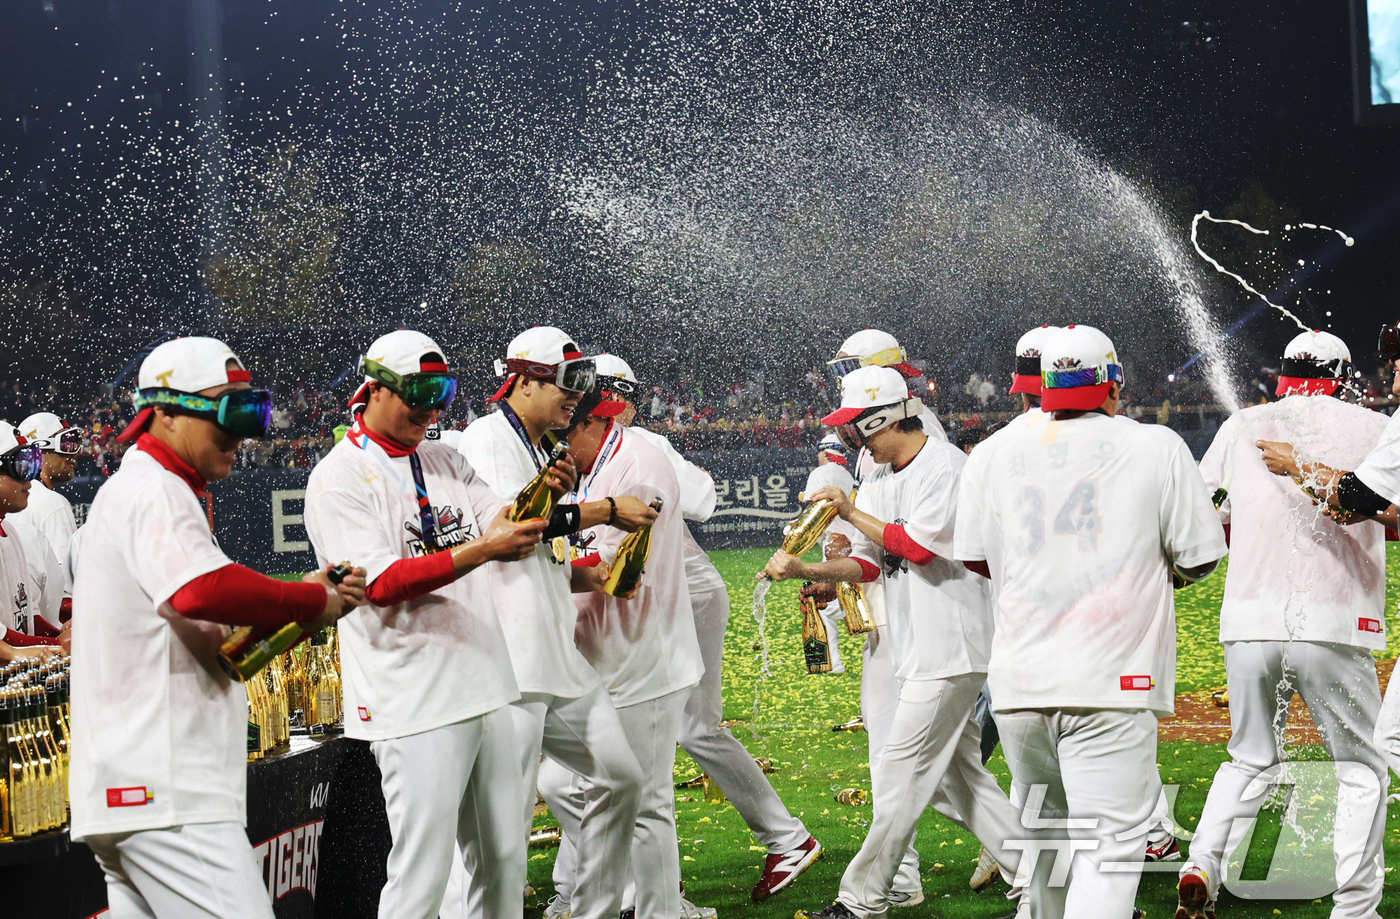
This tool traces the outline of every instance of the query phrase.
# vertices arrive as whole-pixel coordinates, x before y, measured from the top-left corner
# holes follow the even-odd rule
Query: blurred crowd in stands
[[[834,380],[821,368],[813,368],[785,401],[769,392],[761,376],[734,383],[717,395],[683,379],[644,388],[638,399],[639,416],[635,423],[669,435],[683,452],[727,449],[813,446],[822,434],[821,418],[839,401]],[[344,396],[301,384],[275,392],[277,399],[271,429],[265,438],[243,442],[238,466],[312,467],[335,443],[335,428],[348,422]],[[0,379],[0,418],[16,423],[36,411],[53,411],[85,432],[85,448],[78,473],[111,474],[124,447],[116,438],[132,415],[125,394],[101,384],[87,401],[64,400],[55,386],[28,387],[20,382]],[[933,404],[953,440],[970,447],[1020,410],[1017,401],[1007,394],[1008,375],[972,373],[962,383],[941,386],[919,379],[919,394]],[[1165,424],[1184,430],[1213,429],[1227,412],[1203,381],[1195,378],[1158,384],[1150,393],[1129,385],[1125,413],[1142,422]],[[1398,400],[1389,394],[1390,379],[1363,376],[1357,381],[1358,401],[1379,411],[1392,412]],[[1265,366],[1236,390],[1245,403],[1274,399],[1279,370]],[[444,418],[444,428],[461,429],[494,406],[480,398],[458,398]]]

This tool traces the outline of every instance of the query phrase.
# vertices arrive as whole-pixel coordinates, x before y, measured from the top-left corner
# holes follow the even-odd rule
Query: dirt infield
[[[1215,706],[1211,691],[1178,694],[1175,704],[1176,715],[1159,721],[1159,741],[1185,740],[1206,743],[1224,743],[1230,739],[1229,709]],[[1300,698],[1295,694],[1291,702],[1286,739],[1288,743],[1307,744],[1320,744],[1321,739],[1311,718]],[[1376,662],[1382,690],[1387,686],[1396,661],[1386,660]]]

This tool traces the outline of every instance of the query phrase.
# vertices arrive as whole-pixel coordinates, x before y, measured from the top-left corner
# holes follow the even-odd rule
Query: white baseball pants
[[[1146,828],[1158,802],[1157,727],[1155,715],[1146,711],[1068,709],[998,712],[996,716],[1018,799],[1023,802],[1021,830],[1028,854],[1022,858],[1022,880],[1028,880],[1031,916],[1040,919],[1129,919],[1142,870]]]
[[[1333,843],[1338,865],[1360,865],[1346,877],[1338,877],[1331,919],[1378,919],[1384,873],[1383,839],[1389,778],[1385,760],[1371,741],[1381,701],[1374,659],[1369,650],[1338,644],[1314,642],[1238,641],[1224,644],[1232,731],[1228,749],[1232,759],[1220,765],[1212,784],[1182,872],[1203,869],[1214,894],[1222,878],[1222,865],[1234,821],[1255,818],[1267,794],[1243,800],[1247,788],[1257,775],[1280,762],[1274,725],[1281,704],[1286,706],[1296,690],[1307,706],[1334,762],[1362,764],[1377,775],[1374,795],[1351,794],[1348,782],[1339,790]]]
[[[700,683],[692,690],[684,709],[679,738],[680,744],[729,799],[759,841],[773,854],[787,852],[801,845],[810,835],[802,822],[790,813],[748,751],[726,726],[721,728],[723,656],[730,606],[727,590],[717,590],[690,595],[704,668]]]
[[[628,879],[629,858],[646,776],[611,698],[600,683],[593,691],[577,700],[529,694],[511,706],[520,740],[521,763],[527,800],[523,814],[526,829],[533,823],[533,810],[541,767],[540,752],[585,782],[573,837],[579,852],[570,901],[574,919],[616,919],[621,910],[623,891]],[[666,740],[673,769],[675,739],[679,729],[679,713]],[[564,819],[551,801],[551,807],[562,823]],[[677,850],[673,834],[671,850]]]
[[[468,875],[467,898],[486,919],[516,919],[523,908],[526,840],[520,820],[519,745],[508,705],[481,716],[409,736],[372,742],[371,748],[380,768],[392,843],[387,865],[388,880],[381,893],[378,914],[382,919],[438,919],[458,845]]]
[[[85,840],[104,871],[111,919],[273,919],[273,909],[244,827],[235,822],[185,825],[162,829],[90,836]]]
[[[680,914],[680,866],[675,820],[674,772],[676,741],[690,689],[617,709],[617,714],[644,775],[641,799],[631,843],[629,888],[622,901],[629,906],[635,890],[636,919],[676,919]],[[580,856],[580,826],[590,782],[572,773],[550,758],[540,767],[539,790],[559,822],[566,841],[555,862],[554,883],[561,902],[572,905],[578,894],[576,881]]]
[[[1385,759],[1389,769],[1400,775],[1400,681],[1393,677],[1387,687],[1378,715],[1373,738],[1374,744]]]
[[[968,818],[957,820],[997,856],[1007,875],[1012,877],[1020,863],[1020,851],[1002,848],[1004,840],[1021,838],[1018,813],[980,759],[981,730],[970,716],[986,675],[976,672],[933,681],[902,681],[890,736],[877,767],[871,766],[876,810],[867,837],[842,877],[839,900],[858,917],[880,917],[888,914],[890,891],[923,814],[939,791],[954,809]]]
[[[867,633],[864,647],[861,686],[861,711],[867,734],[874,811],[872,821],[878,814],[881,797],[879,764],[890,735],[895,713],[898,707],[900,690],[889,642],[883,640],[879,628]],[[894,880],[892,891],[911,894],[922,890],[918,853],[911,839]],[[954,820],[956,815],[948,814],[946,802],[935,800],[934,807]]]
[[[844,621],[844,612],[837,601],[832,601],[818,610],[827,631],[829,652],[832,669],[829,673],[834,674],[844,673],[845,669],[840,655],[839,644],[841,633],[845,632]]]

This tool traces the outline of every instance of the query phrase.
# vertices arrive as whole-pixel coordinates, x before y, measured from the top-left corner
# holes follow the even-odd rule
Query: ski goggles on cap
[[[1390,362],[1400,359],[1400,322],[1384,325],[1380,332],[1378,346],[1378,355],[1383,361]]]
[[[851,372],[862,367],[871,365],[884,366],[890,366],[907,361],[907,352],[901,347],[885,349],[867,356],[856,356],[840,357],[827,362],[833,373],[838,378],[842,378]]]
[[[157,406],[212,421],[229,433],[248,438],[261,437],[271,425],[273,401],[271,393],[265,390],[239,389],[229,391],[216,398],[209,398],[196,394],[170,389],[146,389],[139,392],[136,405],[139,411]]]
[[[512,358],[504,361],[498,360],[494,363],[497,376],[516,374],[553,383],[561,389],[573,392],[587,392],[592,391],[598,380],[595,363],[591,358],[567,359],[556,365],[540,363],[518,358]]]
[[[0,457],[0,474],[22,482],[33,481],[39,478],[43,463],[43,451],[37,443],[25,443]]]
[[[838,425],[834,429],[838,437],[848,449],[858,451],[864,447],[870,437],[879,431],[905,418],[916,417],[922,412],[923,403],[915,397],[898,403],[870,409],[851,421]]]
[[[60,431],[51,437],[32,440],[36,444],[43,450],[70,456],[78,454],[81,450],[82,444],[82,431],[76,427],[69,427]]]
[[[1106,368],[1094,367],[1074,370],[1054,371],[1041,371],[1042,387],[1054,389],[1064,389],[1098,385],[1111,382],[1123,382],[1124,377],[1122,366],[1110,363]]]
[[[444,409],[449,407],[455,397],[458,381],[452,373],[433,371],[401,374],[374,360],[362,356],[359,366],[359,372],[382,384],[392,391],[410,407],[416,409]]]

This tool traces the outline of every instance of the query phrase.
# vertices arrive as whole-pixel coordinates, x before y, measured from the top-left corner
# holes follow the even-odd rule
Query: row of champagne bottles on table
[[[55,657],[43,659],[23,659],[0,666],[0,766],[4,766],[0,783],[0,842],[22,839],[66,825],[69,816],[68,785],[70,738],[68,657]]]
[[[288,746],[294,729],[315,736],[332,734],[343,721],[341,676],[338,647],[338,632],[333,626],[274,658],[264,667],[245,681],[249,706],[247,755],[250,762],[280,752]]]

